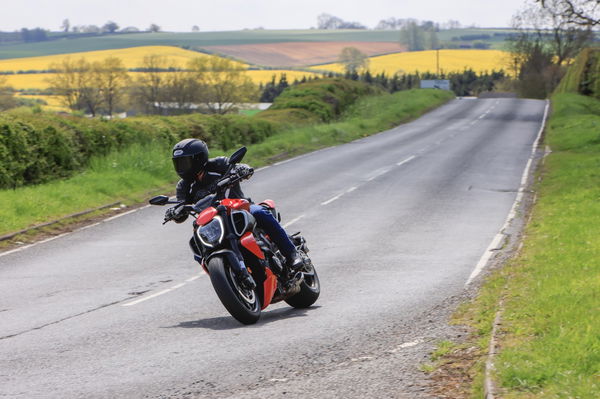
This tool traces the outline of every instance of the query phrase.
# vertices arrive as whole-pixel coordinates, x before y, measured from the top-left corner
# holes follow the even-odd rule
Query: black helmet
[[[197,174],[202,171],[206,164],[208,159],[208,147],[203,141],[196,139],[185,139],[176,144],[173,149],[173,164],[178,175],[185,180],[194,180]]]

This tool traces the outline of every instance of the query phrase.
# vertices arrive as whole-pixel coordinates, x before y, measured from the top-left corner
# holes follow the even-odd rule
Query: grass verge
[[[162,189],[171,191],[176,180],[169,155],[170,149],[158,143],[144,145],[137,144],[104,157],[93,158],[88,169],[82,173],[67,179],[39,185],[0,191],[0,235],[8,233],[84,210],[120,200],[127,204],[143,202],[152,190]],[[246,162],[256,167],[313,150],[346,142],[384,130],[417,117],[427,111],[453,98],[453,93],[434,90],[411,90],[396,93],[363,98],[347,110],[338,122],[308,126],[289,130],[268,138],[262,143],[250,146]],[[222,155],[217,151],[211,151],[211,156]]]
[[[548,125],[546,142],[552,150],[540,172],[543,178],[536,188],[539,196],[526,230],[524,244],[519,254],[501,269],[492,274],[485,283],[477,299],[460,312],[459,318],[473,327],[475,340],[484,354],[489,341],[492,325],[500,297],[504,298],[501,329],[498,335],[500,352],[495,361],[497,383],[504,398],[600,398],[600,138],[600,101],[575,94],[561,94],[552,97],[553,112]],[[481,370],[473,386],[472,397],[483,397],[481,384],[484,358],[471,366]]]

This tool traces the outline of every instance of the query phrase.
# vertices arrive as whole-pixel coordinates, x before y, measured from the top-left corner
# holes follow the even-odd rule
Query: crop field
[[[0,71],[28,71],[35,70],[39,71],[48,70],[50,65],[54,63],[59,63],[67,57],[77,60],[83,58],[89,62],[100,61],[108,57],[114,57],[119,58],[123,61],[125,68],[136,68],[142,66],[144,57],[150,55],[158,55],[166,57],[174,66],[183,67],[189,60],[199,57],[206,57],[206,54],[171,46],[145,46],[130,48],[65,54],[46,56],[0,60]]]
[[[226,55],[253,64],[267,66],[280,66],[294,67],[328,63],[337,61],[339,55],[344,47],[353,47],[370,56],[395,53],[406,49],[397,42],[343,42],[293,42],[252,44],[217,46],[207,46],[203,48],[214,53]]]
[[[272,43],[295,42],[387,42],[398,43],[400,33],[396,30],[319,30],[315,29],[297,30],[280,30],[248,29],[237,31],[172,33],[174,32],[117,34],[92,37],[73,37],[65,39],[44,42],[16,44],[1,46],[0,59],[5,59],[112,49],[118,49],[143,46],[175,46],[193,49],[200,49],[210,46],[221,46]],[[487,35],[490,39],[482,40],[494,48],[501,49],[504,44],[505,35],[511,30],[505,29],[469,28],[465,29],[441,30],[438,34],[441,41],[451,41],[451,38],[472,35]]]
[[[0,59],[4,59],[83,52],[90,51],[118,49],[143,46],[174,46],[198,49],[208,46],[217,46],[264,43],[293,42],[348,41],[383,42],[398,42],[398,31],[342,30],[266,30],[258,29],[253,30],[214,32],[180,33],[143,33],[110,35],[82,38],[72,38],[53,41],[0,46]]]
[[[477,72],[482,72],[503,69],[510,74],[510,67],[508,55],[506,52],[498,50],[439,50],[439,64],[440,72],[459,72],[469,68]],[[408,52],[399,53],[375,57],[370,58],[369,68],[371,72],[377,74],[383,72],[389,75],[398,73],[431,72],[435,73],[437,69],[437,57],[435,49],[430,51]],[[312,67],[312,69],[338,72],[343,73],[345,68],[340,64],[335,63]]]

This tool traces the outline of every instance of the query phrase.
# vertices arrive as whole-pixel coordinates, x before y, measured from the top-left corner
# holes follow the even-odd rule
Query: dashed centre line
[[[123,304],[120,306],[127,307],[132,306],[160,296],[175,290],[183,287],[189,282],[191,282],[201,277],[201,275],[197,275],[190,278],[186,279],[186,281],[182,283],[177,284],[169,288],[159,291],[155,293],[139,299],[129,302]]]
[[[295,218],[283,225],[282,226],[284,229],[295,223],[304,217],[304,215],[301,215]]]
[[[401,166],[407,163],[416,158],[417,157],[413,155],[406,159],[400,162],[399,162],[395,165],[400,166]]]
[[[346,193],[342,193],[338,195],[333,197],[328,200],[325,201],[320,204],[323,205],[327,205],[335,201],[344,195]]]

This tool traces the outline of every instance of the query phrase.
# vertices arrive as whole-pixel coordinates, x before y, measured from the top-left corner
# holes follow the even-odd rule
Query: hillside
[[[396,30],[254,30],[211,32],[181,33],[144,33],[105,35],[96,37],[72,38],[33,43],[0,45],[0,59],[5,59],[101,50],[125,48],[143,46],[175,46],[197,50],[209,46],[219,46],[295,42],[398,42],[400,33]],[[489,44],[493,48],[500,48],[509,30],[505,29],[492,29],[479,28],[475,29],[457,29],[438,32],[439,40],[452,42],[457,45],[471,43],[476,40],[480,40]],[[490,38],[467,40],[452,40],[457,39],[481,36],[486,34]]]

